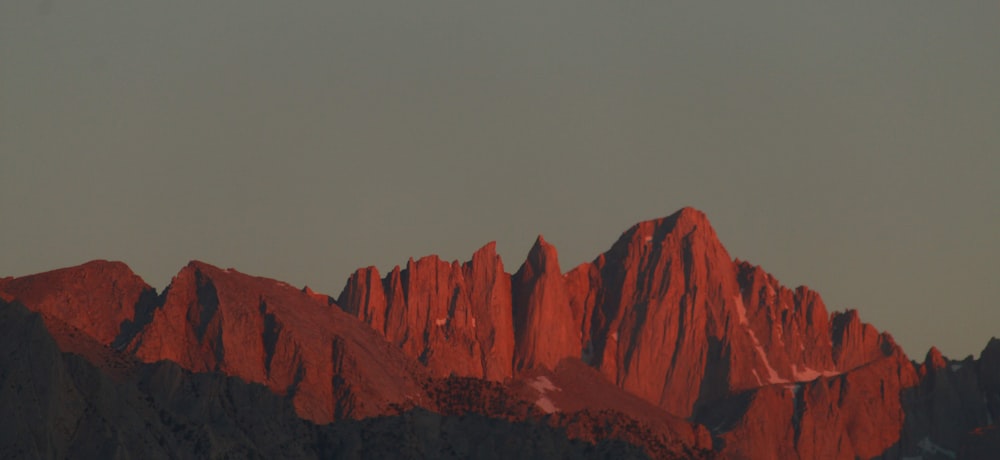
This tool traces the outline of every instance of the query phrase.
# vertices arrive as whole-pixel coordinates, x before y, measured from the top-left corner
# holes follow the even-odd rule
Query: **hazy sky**
[[[934,343],[952,358],[977,353],[1000,328],[1000,4],[994,2],[782,2],[440,1],[286,2],[230,1],[2,1],[0,13],[0,276],[23,275],[101,258],[123,260],[160,290],[188,260],[197,259],[337,295],[352,270],[374,264],[382,271],[426,253],[461,260],[494,239],[509,271],[516,270],[539,232],[559,249],[564,270],[595,257],[636,221],[668,215],[686,204],[705,210],[731,255],[761,265],[788,286],[807,285],[821,292],[830,310],[857,308],[865,320],[891,332],[916,360]]]

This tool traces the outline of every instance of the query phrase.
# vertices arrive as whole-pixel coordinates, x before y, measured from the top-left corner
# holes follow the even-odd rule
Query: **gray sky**
[[[991,335],[1000,335],[1000,240],[1000,6],[995,2],[768,2],[450,1],[278,2],[238,1],[3,1],[0,12],[0,276],[22,275],[101,258],[123,260],[161,290],[189,259],[198,259],[337,295],[353,269],[374,264],[383,272],[413,256],[431,254],[464,261],[481,245],[495,239],[509,271],[516,270],[539,232],[559,249],[564,270],[594,258],[632,224],[692,205],[705,211],[732,255],[761,265],[788,286],[805,284],[821,292],[831,311],[857,307],[865,320],[891,332],[916,360],[934,343],[952,358],[979,352]]]

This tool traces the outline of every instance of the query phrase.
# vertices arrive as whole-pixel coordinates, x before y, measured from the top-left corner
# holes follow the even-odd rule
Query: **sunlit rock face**
[[[82,331],[102,344],[112,344],[123,334],[133,332],[147,321],[156,297],[156,292],[124,263],[96,260],[81,265],[17,278],[0,279],[0,297],[9,301],[17,300],[48,319],[54,319]]]
[[[787,288],[759,266],[731,258],[703,213],[687,207],[667,217],[641,222],[626,230],[610,248],[595,259],[563,272],[556,247],[539,236],[516,271],[509,274],[491,242],[462,263],[433,256],[412,259],[382,275],[374,266],[354,271],[337,298],[196,261],[183,268],[160,295],[122,263],[101,261],[26,277],[0,279],[0,301],[20,303],[39,314],[59,350],[81,356],[110,379],[134,379],[137,363],[169,361],[190,372],[219,374],[258,384],[290,405],[298,416],[315,423],[394,415],[419,407],[450,416],[471,413],[508,422],[539,420],[593,443],[614,436],[637,444],[647,454],[668,459],[720,455],[726,458],[950,458],[950,454],[982,458],[996,442],[995,422],[1000,411],[1000,341],[991,340],[979,360],[951,361],[932,348],[922,364],[911,362],[890,336],[861,321],[857,311],[829,313],[820,295],[806,287]]]
[[[341,294],[338,302],[345,311],[358,317],[412,358],[424,364],[433,375],[440,377],[452,375],[475,377],[501,381],[511,377],[514,348],[514,334],[511,295],[511,277],[504,270],[502,261],[495,251],[495,244],[490,243],[476,252],[470,261],[463,264],[444,262],[435,255],[409,261],[403,269],[397,266],[382,279],[375,267],[361,269],[352,274]]]
[[[401,404],[420,399],[422,369],[412,364],[399,350],[380,339],[376,333],[328,301],[278,281],[250,276],[231,270],[225,270],[200,262],[192,262],[177,274],[165,292],[162,306],[156,310],[150,323],[135,338],[128,347],[139,359],[149,362],[169,359],[194,372],[216,371],[268,386],[274,393],[291,396],[297,411],[305,418],[322,424],[338,418],[378,415],[385,412],[390,404]]]

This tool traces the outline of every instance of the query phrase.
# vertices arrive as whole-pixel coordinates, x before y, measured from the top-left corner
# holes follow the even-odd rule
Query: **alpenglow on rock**
[[[38,371],[10,374],[12,388],[55,383],[66,392],[29,399],[103,410],[114,392],[83,391],[78,385],[95,372],[128,387],[133,403],[150,394],[149,367],[165,361],[216,387],[246,391],[229,378],[265,389],[276,398],[265,404],[287,404],[304,423],[363,423],[337,432],[382,440],[378,427],[395,427],[414,436],[412,445],[470,453],[467,440],[446,446],[434,444],[438,430],[478,437],[490,426],[507,434],[544,426],[547,439],[535,441],[584,455],[562,435],[589,442],[617,439],[635,446],[600,447],[627,456],[636,452],[660,458],[953,458],[991,458],[992,447],[1000,444],[1000,341],[991,340],[979,360],[951,361],[932,348],[922,364],[911,361],[890,336],[861,321],[857,311],[829,312],[820,295],[806,287],[787,288],[760,267],[731,257],[704,214],[688,207],[667,217],[641,222],[627,229],[605,253],[564,272],[555,246],[539,236],[516,271],[509,273],[491,242],[463,262],[445,261],[433,255],[407,261],[382,275],[373,266],[354,271],[337,297],[193,261],[159,294],[121,262],[97,261],[41,274],[0,279],[0,301],[33,310],[63,354],[81,357],[94,368],[58,364]],[[190,401],[160,407],[184,423],[218,423],[217,452],[264,452],[238,446],[244,436],[226,437],[258,425],[236,411],[214,406],[218,420],[175,411],[200,406],[212,394],[193,394]],[[323,448],[360,449],[363,441],[301,427],[270,439],[304,439],[305,456],[323,456]],[[159,388],[197,388],[174,371],[160,370],[155,381]],[[60,456],[79,442],[66,438],[54,449],[32,451],[43,457]],[[476,414],[477,425],[458,431],[444,426],[467,414]],[[30,445],[10,440],[0,452],[30,452]],[[77,411],[65,426],[94,423]],[[132,432],[94,425],[83,432]],[[1,401],[21,414],[37,409]],[[113,451],[120,437],[96,443]],[[170,426],[164,418],[150,426]]]

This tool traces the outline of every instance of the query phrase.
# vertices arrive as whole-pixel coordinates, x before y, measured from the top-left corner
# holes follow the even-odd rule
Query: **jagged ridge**
[[[970,430],[994,423],[1000,370],[986,352],[970,377],[942,367],[943,358],[931,356],[921,368],[910,362],[889,335],[861,322],[855,311],[828,314],[820,296],[807,288],[788,289],[759,267],[731,258],[702,212],[687,207],[668,217],[639,223],[626,231],[606,253],[563,274],[555,248],[540,236],[515,274],[507,273],[493,243],[483,246],[467,263],[445,262],[432,255],[393,269],[383,278],[373,266],[354,272],[337,299],[194,261],[182,270],[160,297],[122,264],[101,262],[22,278],[0,280],[0,294],[42,313],[48,324],[68,324],[102,344],[114,345],[145,361],[172,360],[193,371],[219,371],[268,386],[272,392],[291,398],[299,415],[318,422],[383,414],[393,407],[429,406],[433,403],[426,391],[430,379],[454,376],[515,384],[540,372],[552,372],[568,361],[588,365],[613,385],[669,413],[705,424],[711,431],[716,449],[733,456],[781,453],[782,458],[807,458],[831,452],[845,458],[923,452],[930,443],[948,451],[960,448]],[[950,431],[937,426],[930,415],[954,409],[967,416]],[[954,384],[976,397],[927,406]],[[687,445],[701,443],[692,430]],[[540,394],[539,408],[553,403]]]

